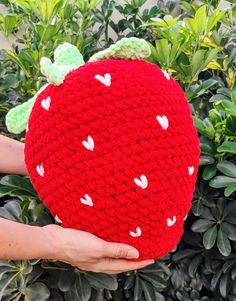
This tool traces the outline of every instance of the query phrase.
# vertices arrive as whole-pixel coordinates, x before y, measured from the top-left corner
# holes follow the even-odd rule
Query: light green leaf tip
[[[112,44],[109,48],[99,52],[95,54],[90,58],[89,62],[94,62],[99,60],[110,59],[128,59],[133,60],[140,59],[144,59],[151,55],[151,51],[150,47],[148,44],[144,39],[134,38],[136,37],[133,37],[129,38],[123,38],[119,41],[113,45]]]
[[[64,44],[58,46],[55,51],[54,56],[54,63],[51,62],[51,60],[45,57],[42,58],[40,63],[41,69],[42,74],[43,74],[47,77],[47,81],[56,85],[58,85],[62,84],[66,75],[71,71],[76,69],[80,66],[84,64],[83,56],[77,48],[77,47],[68,43],[64,43]]]
[[[35,102],[37,97],[48,85],[49,84],[46,84],[30,99],[26,102],[13,108],[7,113],[6,118],[6,124],[8,131],[15,134],[19,134],[25,130],[28,123],[28,120],[33,106]]]

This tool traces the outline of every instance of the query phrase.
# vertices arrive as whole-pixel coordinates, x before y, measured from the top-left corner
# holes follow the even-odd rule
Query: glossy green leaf
[[[91,287],[86,279],[85,280],[83,276],[82,278],[80,274],[77,274],[76,280],[74,285],[75,285],[79,299],[79,300],[88,301],[90,299],[91,295]]]
[[[220,152],[222,152],[231,153],[236,154],[236,142],[229,141],[224,141],[226,142],[222,142],[224,143],[216,149]]]
[[[194,123],[198,131],[199,132],[204,135],[208,137],[210,139],[214,138],[215,134],[215,130],[213,125],[210,119],[208,118],[204,118],[206,119],[202,120],[199,118],[195,116],[194,119]]]
[[[127,290],[133,287],[134,286],[135,278],[136,277],[134,273],[132,273],[126,280],[124,285],[124,289]]]
[[[216,151],[215,145],[212,143],[213,142],[206,137],[202,136],[200,138],[200,146],[202,154],[205,155],[212,157],[213,157]]]
[[[216,80],[212,79],[207,79],[209,80],[204,80],[195,90],[187,91],[186,94],[187,98],[190,100],[194,99],[206,93],[210,88],[218,83]]]
[[[190,277],[194,277],[197,271],[197,270],[203,259],[201,254],[200,254],[195,257],[194,258],[190,263],[188,268],[188,272]]]
[[[136,278],[134,288],[134,300],[137,301],[141,298],[142,293],[142,289],[141,280],[140,281],[139,277],[136,276]]]
[[[200,216],[204,208],[201,200],[194,200],[192,204],[192,211],[195,216]]]
[[[199,73],[201,69],[200,69],[204,60],[205,54],[206,51],[202,49],[194,53],[192,60],[193,69],[192,70],[192,76],[195,76],[195,74]]]
[[[211,208],[204,207],[204,210],[202,211],[201,218],[207,219],[209,220],[213,220],[214,218],[212,213]],[[211,207],[213,207],[212,205],[211,203]],[[204,201],[205,203],[205,200]]]
[[[159,18],[152,18],[152,20],[153,22],[147,24],[148,26],[152,25],[150,26],[155,26],[168,27],[172,26],[179,20],[180,16],[179,16],[175,18],[174,18],[170,15],[165,15],[163,19]]]
[[[180,261],[184,260],[188,258],[191,258],[197,254],[197,250],[191,249],[183,249],[185,250],[177,251],[173,256],[173,261],[176,262],[182,262]]]
[[[219,286],[220,292],[223,298],[227,298],[228,294],[229,284],[228,278],[228,274],[224,274],[226,275],[222,275],[224,276],[221,278]]]
[[[236,117],[236,105],[232,102],[228,100],[222,100],[221,103],[222,106],[224,111],[229,114],[231,114],[231,115]]]
[[[94,273],[90,272],[85,274],[85,277],[89,282],[91,286],[99,289],[103,289],[105,288],[111,290],[116,290],[118,286],[117,280],[116,276],[112,275],[109,275],[101,273]]]
[[[232,201],[230,202],[228,202],[224,208],[223,215],[225,217],[229,216],[233,216],[236,215],[236,202]]]
[[[235,177],[236,179],[236,164],[234,164],[231,162],[224,160],[225,161],[221,161],[217,164],[217,168],[225,175],[231,177]]]
[[[50,295],[50,291],[49,290],[45,284],[40,282],[37,282],[31,285],[26,288],[26,295],[29,301],[36,301],[34,300],[41,301],[47,301]]]
[[[219,269],[213,276],[211,280],[211,286],[212,290],[215,290],[217,286],[223,272],[222,269]]]
[[[234,259],[230,259],[226,260],[224,264],[222,269],[223,271],[223,273],[228,273],[236,264],[236,260]]]
[[[29,195],[34,196],[32,197],[37,197],[37,194],[34,189],[29,179],[30,178],[25,178],[15,175],[4,176],[0,181],[1,186],[5,186],[15,190],[25,192]]]
[[[236,267],[234,267],[231,272],[233,282],[234,281],[236,280]]]
[[[211,187],[218,188],[222,188],[227,186],[231,184],[236,182],[236,179],[231,177],[223,176],[216,176],[215,178],[211,180],[209,184]]]
[[[203,244],[204,246],[207,250],[212,248],[214,245],[216,241],[217,233],[217,227],[215,224],[214,226],[210,228],[204,233],[203,238]]]
[[[19,24],[20,20],[18,16],[14,15],[5,15],[4,17],[2,13],[1,15],[2,25],[0,21],[0,28],[5,32],[6,36],[7,36],[12,33],[17,29],[17,25]]]
[[[161,39],[157,41],[156,41],[155,45],[156,45],[158,60],[160,62],[162,66],[169,66],[169,62],[170,50],[169,44],[167,39]]]
[[[230,136],[234,136],[236,132],[236,118],[235,116],[231,116],[231,115],[227,117],[226,122],[225,134]]]
[[[206,6],[204,5],[200,7],[197,11],[195,15],[195,19],[198,31],[198,33],[199,35],[205,32],[206,28],[206,22],[207,18],[206,13]]]
[[[194,36],[197,36],[198,31],[197,24],[193,18],[185,18],[184,20],[188,28],[190,29]]]
[[[209,180],[214,177],[217,171],[216,165],[214,164],[210,165],[209,165],[204,168],[203,175],[203,179],[205,180]]]
[[[29,67],[27,63],[23,60],[15,53],[12,51],[8,51],[7,56],[8,54],[8,57],[12,60],[17,64],[18,64],[21,69],[23,70],[26,75],[26,76],[30,77]]]
[[[226,233],[225,233],[220,229],[222,228],[219,228],[217,236],[217,246],[220,252],[223,256],[229,256],[229,255],[231,251],[231,246],[228,238]]]
[[[236,90],[235,90],[231,92],[231,98],[234,104],[236,105]]]
[[[214,49],[204,50],[201,49],[194,53],[192,60],[192,77],[194,78],[203,70],[207,67],[207,66],[216,56],[219,51],[218,49]]]
[[[21,208],[19,202],[15,201],[16,200],[11,200],[2,207],[0,207],[0,217],[2,217],[10,220],[17,221],[21,221],[20,214],[21,216]]]
[[[206,165],[213,164],[215,162],[214,158],[207,156],[202,155],[201,157],[200,155],[200,163],[201,167],[202,165]]]
[[[148,275],[143,273],[141,274],[140,275],[141,278],[149,282],[154,287],[158,290],[159,290],[163,289],[167,287],[167,284],[165,280],[164,280],[159,276],[155,274],[148,274]]]
[[[222,18],[225,14],[227,10],[225,9],[220,11],[217,7],[213,12],[213,13],[210,14],[207,25],[207,32],[211,31]]]
[[[72,287],[75,281],[75,274],[71,272],[63,271],[62,273],[61,271],[60,277],[58,283],[58,288],[63,292],[69,291]]]
[[[230,240],[235,241],[236,241],[236,227],[228,223],[225,222],[221,224],[220,227],[223,233],[224,232]]]
[[[141,281],[141,285],[143,290],[146,301],[156,301],[155,291],[152,285],[145,281]]]
[[[236,182],[234,183],[233,183],[227,186],[227,188],[225,188],[224,193],[225,196],[228,197],[236,191]]]
[[[208,229],[213,225],[213,221],[212,221],[205,219],[199,219],[193,223],[191,227],[192,231],[197,232],[204,232]]]

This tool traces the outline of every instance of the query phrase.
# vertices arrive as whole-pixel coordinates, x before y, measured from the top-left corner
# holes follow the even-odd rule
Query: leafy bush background
[[[8,136],[4,123],[4,116],[10,108],[27,100],[46,82],[40,72],[39,63],[42,56],[51,57],[58,44],[67,41],[79,47],[86,58],[90,57],[96,51],[113,43],[111,32],[116,32],[116,40],[126,35],[144,38],[150,43],[152,50],[150,61],[157,64],[179,81],[188,98],[199,134],[202,152],[201,161],[192,208],[184,226],[185,232],[175,251],[169,254],[148,268],[112,276],[81,271],[59,262],[41,260],[0,262],[0,300],[27,300],[31,301],[56,300],[76,301],[133,300],[202,301],[219,300],[236,301],[236,295],[236,86],[236,28],[235,21],[236,5],[234,0],[228,1],[229,10],[218,9],[219,0],[202,0],[197,4],[192,1],[181,1],[176,13],[175,1],[164,2],[159,0],[151,9],[142,10],[145,0],[126,1],[122,6],[111,0],[99,1],[31,0],[0,0],[9,9],[6,15],[0,14],[0,29],[7,38],[14,36],[18,44],[10,44],[11,51],[0,50],[0,120],[1,132]],[[0,216],[32,225],[43,225],[56,222],[38,198],[28,178],[4,174],[0,180]],[[120,19],[116,24],[112,18],[112,13],[115,9],[120,12]],[[11,136],[23,141],[23,136]]]

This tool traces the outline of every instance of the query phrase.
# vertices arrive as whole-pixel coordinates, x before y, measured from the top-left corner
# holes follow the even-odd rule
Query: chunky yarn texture
[[[118,60],[108,59],[87,63],[70,72],[59,86],[50,84],[38,95],[29,119],[25,148],[25,158],[31,181],[41,198],[52,214],[60,219],[63,227],[69,227],[90,232],[107,241],[130,244],[140,251],[140,259],[152,258],[156,259],[162,257],[172,250],[180,240],[183,230],[184,220],[191,206],[199,162],[200,149],[199,141],[189,106],[184,94],[177,82],[155,65],[142,60]]]

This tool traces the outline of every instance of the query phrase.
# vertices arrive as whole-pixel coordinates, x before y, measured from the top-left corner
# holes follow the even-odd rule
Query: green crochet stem
[[[84,64],[83,56],[75,46],[68,43],[64,43],[56,48],[54,55],[54,62],[45,57],[42,58],[40,63],[42,75],[45,75],[49,84],[59,85],[62,84],[67,74]],[[132,60],[139,59],[146,59],[151,53],[150,47],[145,40],[133,37],[131,38],[124,38],[108,48],[95,54],[90,58],[89,62],[94,62],[98,60],[113,59],[128,59]],[[42,87],[37,93],[36,95],[26,102],[10,110],[6,116],[6,124],[9,131],[16,134],[23,132],[26,128],[31,111],[38,95],[46,88],[47,84]]]
[[[80,52],[75,46],[68,43],[64,43],[56,48],[54,55],[54,63],[51,62],[51,60],[45,57],[42,58],[40,63],[41,69],[42,74],[43,74],[47,77],[47,81],[50,83],[55,83],[53,84],[58,85],[62,84],[66,75],[73,70],[77,69],[80,66],[84,64],[83,56]]]

